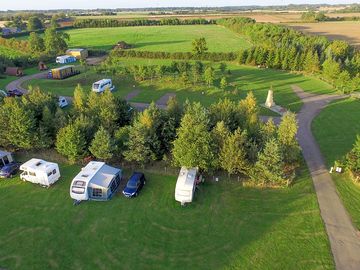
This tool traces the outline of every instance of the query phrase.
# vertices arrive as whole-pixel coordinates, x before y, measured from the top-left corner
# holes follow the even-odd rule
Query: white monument
[[[265,107],[270,108],[274,107],[275,105],[275,103],[273,99],[273,91],[271,88],[268,92],[267,98],[265,103]]]

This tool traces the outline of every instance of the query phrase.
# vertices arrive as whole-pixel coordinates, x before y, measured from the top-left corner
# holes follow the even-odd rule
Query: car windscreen
[[[127,188],[132,188],[132,189],[137,187],[137,182],[135,181],[129,181],[127,184]]]

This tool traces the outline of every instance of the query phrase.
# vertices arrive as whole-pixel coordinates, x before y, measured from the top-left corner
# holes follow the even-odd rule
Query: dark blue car
[[[136,197],[141,189],[142,189],[146,182],[146,180],[144,174],[139,172],[135,172],[130,178],[128,182],[123,191],[123,194],[127,197],[131,198],[132,197]]]
[[[10,178],[16,174],[19,168],[19,164],[14,162],[15,163],[11,163],[7,164],[1,168],[0,173],[0,178]]]

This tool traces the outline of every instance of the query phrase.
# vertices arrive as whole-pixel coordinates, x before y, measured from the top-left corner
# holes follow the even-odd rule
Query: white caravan
[[[33,158],[20,166],[20,170],[24,171],[19,175],[22,180],[48,187],[58,181],[60,177],[60,173],[59,169],[58,164],[38,159]]]
[[[92,91],[99,93],[101,93],[108,89],[111,91],[113,91],[115,88],[115,86],[113,86],[112,81],[111,79],[103,79],[94,83],[93,83],[92,87]]]
[[[60,108],[64,108],[64,107],[68,106],[68,103],[65,97],[61,96],[60,95],[58,102],[58,104]]]
[[[189,203],[192,202],[197,184],[198,184],[203,181],[202,177],[199,173],[197,168],[193,168],[189,169],[182,167],[179,174],[176,185],[175,192],[175,200],[181,203],[181,205],[185,205],[185,203]]]

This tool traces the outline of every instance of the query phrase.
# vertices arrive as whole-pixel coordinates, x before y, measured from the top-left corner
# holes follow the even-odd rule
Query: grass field
[[[92,49],[98,49],[109,50],[120,41],[124,41],[135,46],[135,50],[152,51],[181,52],[191,51],[192,47],[191,44],[194,39],[205,36],[208,46],[210,52],[227,52],[236,51],[240,49],[249,47],[251,45],[244,38],[223,27],[215,25],[190,25],[188,26],[166,26],[132,27],[98,28],[93,28],[77,29],[66,31],[70,36],[69,47],[84,47]]]
[[[127,199],[118,194],[109,202],[86,202],[74,207],[68,193],[71,180],[78,172],[80,168],[76,166],[61,165],[62,179],[48,190],[29,183],[24,183],[17,178],[0,181],[0,195],[2,199],[0,210],[4,218],[0,219],[0,266],[9,269],[168,269],[334,269],[328,241],[320,215],[315,194],[308,172],[304,170],[295,185],[286,189],[261,189],[241,186],[240,182],[231,182],[223,179],[219,182],[207,182],[201,188],[192,204],[182,208],[174,199],[176,176],[146,173],[147,183],[137,199]]]
[[[360,134],[360,100],[348,99],[333,103],[323,110],[320,114],[314,121],[312,126],[313,132],[323,154],[329,167],[332,166],[334,161],[340,159],[351,149],[357,134]],[[356,185],[348,176],[347,174],[341,175],[332,175],[340,195],[355,224],[360,230],[360,185]]]
[[[140,90],[139,95],[130,100],[133,102],[138,102],[149,103],[157,100],[167,93],[174,92],[180,102],[185,102],[186,98],[192,101],[198,101],[207,106],[223,98],[227,97],[233,100],[238,100],[244,98],[249,91],[253,91],[259,103],[265,103],[267,92],[272,86],[275,92],[275,102],[294,111],[298,111],[301,107],[302,103],[292,90],[290,85],[298,85],[307,91],[318,93],[328,93],[333,91],[329,85],[315,78],[268,69],[260,69],[246,66],[230,65],[231,74],[228,79],[230,85],[226,90],[222,90],[217,87],[195,86],[185,86],[177,81],[171,80],[163,80],[152,83],[149,81],[138,84],[129,79],[123,79],[113,76],[107,76],[113,78],[117,90],[113,93],[119,97],[124,97],[136,88]],[[62,82],[47,80],[33,80],[26,82],[24,86],[38,86],[42,89],[59,95],[72,96],[75,87],[79,82],[86,90],[90,91],[92,82],[93,82],[108,75],[103,75],[95,74],[92,70],[86,75],[84,74],[61,81]],[[167,64],[171,62],[167,60],[153,61],[141,59],[128,59],[124,58],[124,65],[131,64]],[[237,92],[232,91],[238,88]],[[220,84],[217,80],[216,85]]]
[[[297,30],[314,35],[319,35],[325,36],[331,40],[338,39],[348,41],[352,45],[359,47],[360,45],[360,21],[347,21],[345,22],[332,22],[310,23],[286,24]]]

